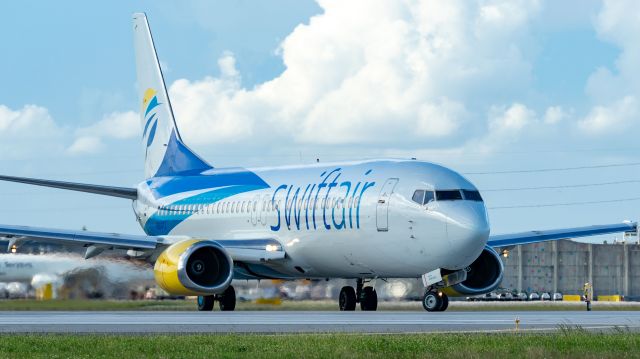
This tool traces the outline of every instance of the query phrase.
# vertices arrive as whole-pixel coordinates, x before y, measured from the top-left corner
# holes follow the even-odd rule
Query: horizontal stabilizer
[[[0,180],[49,187],[61,189],[77,191],[103,195],[130,199],[134,200],[137,199],[137,190],[134,188],[119,187],[100,185],[76,183],[70,182],[38,179],[22,177],[4,176],[0,174]]]

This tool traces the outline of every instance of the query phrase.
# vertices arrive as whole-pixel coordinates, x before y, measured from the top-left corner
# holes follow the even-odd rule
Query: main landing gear
[[[377,293],[374,288],[370,286],[364,287],[364,280],[359,278],[355,289],[350,286],[346,286],[341,289],[339,297],[339,307],[340,311],[354,311],[357,303],[360,303],[360,307],[362,311],[377,311]]]
[[[422,300],[422,304],[424,309],[430,312],[444,311],[448,308],[449,300],[447,295],[441,292],[437,292],[432,290],[429,290],[425,292]]]
[[[215,301],[219,301],[219,306],[221,311],[234,311],[236,304],[236,297],[235,290],[233,286],[229,286],[222,294],[216,295],[202,296],[198,296],[197,301],[197,305],[198,311],[212,311],[214,307]]]

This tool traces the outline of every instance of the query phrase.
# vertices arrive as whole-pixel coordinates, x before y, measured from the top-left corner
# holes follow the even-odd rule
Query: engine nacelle
[[[230,284],[233,278],[233,261],[225,249],[216,242],[207,240],[184,240],[169,246],[157,259],[154,266],[154,273],[157,284],[168,293],[178,295],[210,295],[222,293]]]
[[[498,253],[490,247],[485,247],[478,258],[470,265],[467,274],[467,279],[460,283],[444,289],[443,292],[450,296],[470,296],[479,295],[491,292],[499,286],[503,278],[504,266]]]

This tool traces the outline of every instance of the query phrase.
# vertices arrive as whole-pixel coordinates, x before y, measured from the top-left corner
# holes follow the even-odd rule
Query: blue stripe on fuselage
[[[171,208],[173,206],[207,204],[212,204],[231,196],[238,194],[266,188],[270,186],[252,185],[241,185],[233,186],[234,185],[211,190],[200,194],[176,201],[163,207]],[[145,223],[144,230],[148,235],[164,235],[169,233],[174,228],[192,215],[192,212],[165,210],[154,213]]]
[[[241,168],[225,168],[227,169],[213,170],[209,171],[207,175],[189,176],[178,176],[156,177],[150,179],[146,182],[154,197],[157,199],[172,195],[179,193],[198,190],[231,186],[240,186],[266,188],[270,187],[265,181],[256,174],[248,170]]]

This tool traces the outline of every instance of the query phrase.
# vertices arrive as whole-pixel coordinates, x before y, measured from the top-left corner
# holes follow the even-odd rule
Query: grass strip
[[[591,333],[578,329],[563,329],[556,333],[464,334],[407,334],[399,335],[331,334],[269,335],[238,334],[228,335],[75,335],[71,334],[23,335],[0,335],[0,356],[15,358],[114,358],[203,358],[207,357],[226,358],[327,358],[338,357],[361,358],[432,358],[437,357],[456,358],[519,357],[538,358],[640,358],[640,335],[621,330],[617,333]]]

